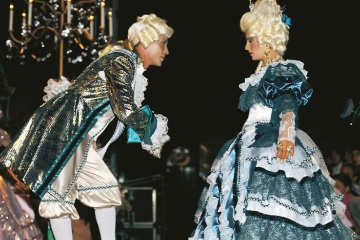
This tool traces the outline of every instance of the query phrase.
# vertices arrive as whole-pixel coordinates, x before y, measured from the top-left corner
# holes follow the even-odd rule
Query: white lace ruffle
[[[246,219],[246,216],[244,212],[244,209],[246,209],[246,200],[248,191],[247,186],[249,178],[249,172],[251,161],[248,161],[240,160],[240,173],[239,173],[241,177],[239,183],[240,196],[238,198],[238,202],[235,208],[235,213],[234,220],[238,220],[241,224],[245,223]],[[242,130],[243,134],[241,139],[242,143],[241,148],[241,153],[245,156],[247,156],[251,155],[251,150],[248,146],[253,143],[255,138],[255,131],[249,131],[247,127],[246,129]]]
[[[340,193],[334,186],[336,182],[335,181],[335,180],[331,178],[330,174],[326,165],[323,157],[320,151],[317,151],[314,155],[314,159],[317,163],[317,164],[323,175],[329,182],[333,187],[334,189],[334,194],[339,195]],[[342,222],[345,226],[351,227],[351,223],[347,218],[345,214],[346,207],[345,204],[340,201],[336,201],[334,204],[335,209],[337,214]],[[307,135],[306,133],[298,129],[297,134],[298,138],[302,139],[302,143],[308,145],[316,145],[310,137],[306,137]]]
[[[140,108],[142,105],[143,100],[145,99],[145,95],[144,92],[145,92],[147,88],[148,82],[147,78],[143,76],[143,72],[146,70],[143,67],[143,65],[138,65],[136,69],[136,71],[132,85],[131,85],[134,92],[134,101],[136,105],[136,106]],[[97,74],[104,80],[106,80],[105,73],[104,71],[101,71]]]
[[[148,82],[147,78],[143,76],[143,73],[145,70],[142,65],[138,65],[132,86],[134,90],[134,101],[138,108],[139,106],[139,109],[142,105],[141,104],[142,102],[145,98],[144,92],[145,92],[147,88]]]
[[[145,144],[144,142],[141,142],[142,148],[147,151],[155,157],[160,158],[163,145],[171,139],[167,134],[168,130],[167,122],[168,124],[168,119],[164,116],[160,114],[154,114],[157,120],[157,124],[156,129],[154,133],[151,137],[152,145]],[[132,86],[134,90],[134,101],[138,108],[142,107],[142,102],[145,98],[144,92],[145,92],[147,88],[148,82],[147,78],[142,75],[145,70],[142,65],[138,65]]]
[[[318,224],[325,225],[330,222],[334,220],[335,216],[331,212],[330,201],[328,198],[324,198],[322,201],[323,206],[312,206],[310,210],[308,211],[303,207],[293,203],[287,200],[279,198],[272,196],[267,200],[249,200],[252,198],[258,199],[262,199],[262,195],[259,193],[254,194],[250,194],[248,204],[247,210],[259,212],[271,216],[278,216],[286,218],[291,220],[303,226],[308,227],[313,227]],[[309,211],[312,214],[308,215]]]
[[[47,83],[47,85],[43,90],[46,94],[47,95],[43,96],[43,100],[46,102],[60,93],[66,90],[71,84],[65,77],[61,76],[60,80],[58,81],[53,80],[55,79],[50,78]]]
[[[288,63],[294,64],[299,68],[306,78],[307,78],[307,71],[303,69],[304,63],[300,62],[302,61],[295,60],[291,60],[287,59],[289,60],[283,60],[271,63],[270,65],[263,67],[260,69],[259,73],[255,74],[252,74],[250,77],[246,78],[244,83],[239,84],[240,90],[241,88],[244,92],[249,86],[250,85],[255,86],[262,78],[264,75],[266,71],[269,66],[273,66],[273,67],[279,64],[280,63],[284,65],[290,64]]]
[[[308,177],[313,177],[315,172],[319,171],[319,166],[316,161],[318,149],[315,145],[305,145],[304,142],[304,138],[309,138],[305,133],[300,137],[298,136],[299,139],[305,147],[305,149],[295,144],[294,154],[293,158],[281,162],[277,162],[276,158],[277,150],[277,145],[275,142],[272,146],[265,148],[251,148],[250,155],[243,155],[246,161],[250,161],[254,160],[257,161],[256,168],[262,168],[268,171],[276,173],[283,170],[287,178],[293,178],[300,182],[303,178]],[[296,133],[298,134],[302,130],[297,130]]]
[[[141,142],[142,148],[147,151],[154,156],[158,158],[162,157],[161,156],[161,151],[164,144],[170,140],[170,138],[167,134],[168,130],[168,119],[164,116],[160,114],[154,114],[157,120],[157,125],[154,133],[151,137],[152,145],[145,144],[144,142]]]

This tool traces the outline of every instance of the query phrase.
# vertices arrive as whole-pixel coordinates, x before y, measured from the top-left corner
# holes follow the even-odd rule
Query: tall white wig
[[[140,17],[137,17],[137,22],[130,27],[128,31],[128,40],[135,46],[140,43],[141,43],[144,48],[148,48],[148,45],[159,39],[161,35],[165,35],[170,38],[174,31],[172,28],[167,25],[165,20],[158,17],[154,14],[150,14],[148,15],[144,15]]]
[[[286,46],[289,39],[289,26],[285,24],[282,20],[283,16],[281,7],[276,3],[276,0],[257,0],[254,4],[250,3],[250,11],[243,15],[240,21],[240,25],[241,31],[248,34],[252,37],[257,37],[259,44],[268,44],[272,50],[277,51],[282,57],[286,50]]]

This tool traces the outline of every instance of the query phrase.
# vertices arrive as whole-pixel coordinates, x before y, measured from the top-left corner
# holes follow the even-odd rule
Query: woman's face
[[[252,37],[248,34],[246,34],[245,39],[246,37],[246,41],[245,50],[248,51],[253,61],[263,60],[264,59],[265,45],[266,44],[260,45],[257,38],[256,37]]]

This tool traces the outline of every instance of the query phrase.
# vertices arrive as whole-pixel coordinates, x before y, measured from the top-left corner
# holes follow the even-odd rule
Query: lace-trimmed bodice
[[[307,71],[303,69],[304,64],[300,61],[294,60],[283,60],[275,62],[274,62],[269,65],[266,66],[261,68],[258,74],[253,74],[249,77],[244,80],[246,81],[240,84],[239,83],[239,88],[243,90],[244,92],[250,85],[253,86],[254,86],[259,83],[261,79],[262,79],[268,68],[270,66],[274,67],[281,63],[281,64],[286,65],[290,63],[295,65],[299,68],[306,78],[307,78]]]

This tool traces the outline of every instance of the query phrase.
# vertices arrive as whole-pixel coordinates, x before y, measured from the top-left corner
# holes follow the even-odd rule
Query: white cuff
[[[46,94],[47,95],[43,96],[43,100],[46,102],[60,93],[66,90],[71,84],[65,77],[61,76],[61,80],[57,81],[51,78],[48,80],[47,85],[48,86],[44,87],[44,91]]]
[[[154,156],[158,158],[162,157],[161,156],[161,151],[164,144],[170,140],[170,138],[167,134],[168,130],[168,126],[167,125],[168,119],[164,116],[160,114],[154,114],[157,120],[157,124],[156,129],[154,133],[151,137],[152,145],[145,144],[144,142],[141,142],[142,148],[147,151]]]

